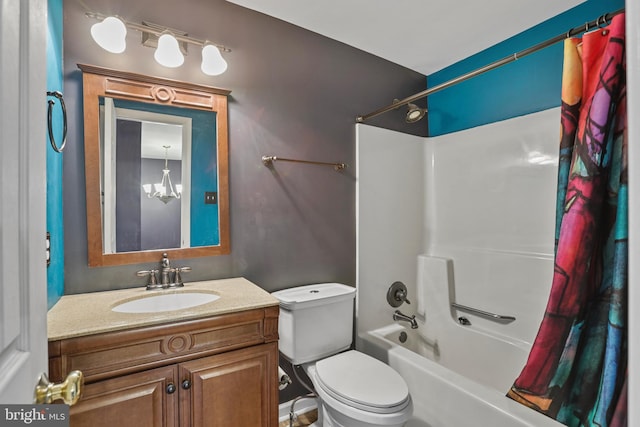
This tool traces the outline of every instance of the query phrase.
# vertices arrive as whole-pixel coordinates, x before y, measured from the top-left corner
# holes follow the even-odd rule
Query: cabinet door
[[[163,427],[178,427],[178,406],[177,365],[160,368],[85,385],[80,401],[70,409],[70,427],[140,427],[144,426]]]
[[[194,427],[274,427],[278,425],[277,414],[278,407],[277,380],[277,343],[269,343],[196,360],[179,365],[179,378],[181,382],[180,407],[182,425]],[[184,388],[191,389],[191,393],[186,393]]]

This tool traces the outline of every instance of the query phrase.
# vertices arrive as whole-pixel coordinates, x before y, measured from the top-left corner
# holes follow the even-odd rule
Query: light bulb
[[[182,193],[182,185],[180,184],[176,184],[175,187],[177,193],[180,194]]]
[[[115,17],[107,17],[102,22],[94,24],[91,28],[91,33],[92,37],[97,44],[104,49],[112,53],[122,53],[126,47],[125,37],[127,32],[125,24],[119,19]]]
[[[166,33],[160,36],[158,40],[158,46],[154,54],[154,57],[157,62],[165,67],[174,68],[182,65],[184,61],[184,55],[181,53],[177,39],[173,35]]]
[[[214,45],[210,44],[206,44],[202,50],[202,61],[201,68],[202,72],[208,75],[214,76],[219,75],[225,72],[227,68],[227,63],[222,56],[218,48]]]
[[[143,184],[142,186],[144,190],[147,195],[151,195],[151,184]]]

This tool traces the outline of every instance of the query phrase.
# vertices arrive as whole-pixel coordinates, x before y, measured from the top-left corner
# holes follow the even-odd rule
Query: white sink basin
[[[183,292],[181,293],[176,293],[158,294],[144,297],[124,302],[113,307],[111,311],[122,313],[150,313],[179,310],[199,306],[219,299],[219,296],[211,293],[199,292]]]

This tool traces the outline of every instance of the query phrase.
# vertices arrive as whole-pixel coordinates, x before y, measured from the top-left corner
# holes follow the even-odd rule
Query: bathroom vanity
[[[61,381],[70,371],[79,370],[84,373],[85,383],[80,401],[70,409],[71,427],[128,426],[257,426],[272,427],[277,425],[278,413],[277,367],[278,361],[278,301],[262,289],[243,278],[228,279],[189,283],[178,290],[147,291],[142,288],[64,296],[48,313],[49,365],[51,381]],[[137,314],[117,312],[112,309],[130,301],[171,293],[176,294],[214,294],[219,297],[213,301],[185,308],[171,310],[142,306]]]

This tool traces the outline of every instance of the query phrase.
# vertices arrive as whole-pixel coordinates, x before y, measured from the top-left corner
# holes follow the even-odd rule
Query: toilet
[[[355,288],[336,283],[323,283],[284,289],[271,294],[280,301],[279,330],[279,349],[283,356],[294,365],[301,365],[311,380],[318,399],[318,420],[312,427],[365,427],[378,426],[401,427],[411,418],[413,407],[407,385],[401,376],[388,365],[370,356],[355,350],[350,350],[352,344],[353,314]]]

